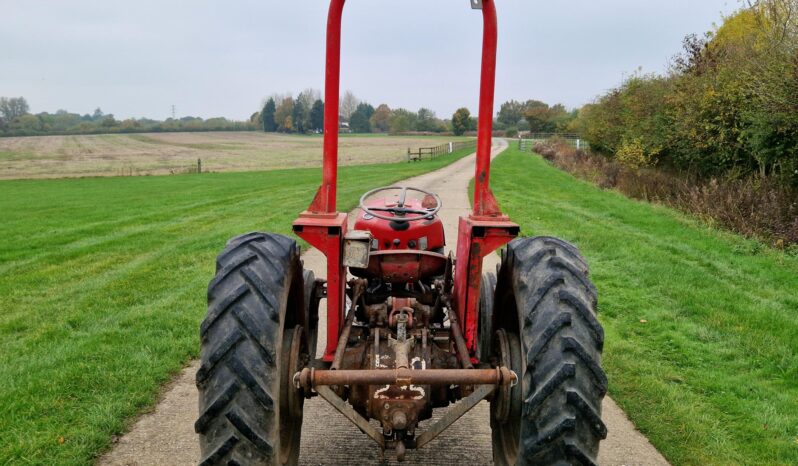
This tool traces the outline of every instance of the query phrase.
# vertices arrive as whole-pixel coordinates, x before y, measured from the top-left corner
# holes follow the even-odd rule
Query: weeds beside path
[[[535,151],[561,169],[594,183],[603,188],[615,189],[632,198],[661,203],[698,216],[710,224],[717,225],[749,237],[758,238],[776,247],[798,255],[798,189],[778,182],[775,178],[752,176],[742,179],[703,179],[683,173],[671,172],[653,167],[635,169],[604,156],[577,150],[556,140],[535,145]]]
[[[604,363],[610,379],[610,393],[658,449],[674,464],[706,465],[751,464],[798,464],[798,259],[770,249],[750,249],[752,241],[710,228],[671,209],[629,199],[616,192],[602,190],[553,167],[541,158],[512,148],[494,162],[493,189],[504,210],[521,225],[524,235],[555,235],[576,243],[588,259],[599,293],[600,317],[607,331]]]

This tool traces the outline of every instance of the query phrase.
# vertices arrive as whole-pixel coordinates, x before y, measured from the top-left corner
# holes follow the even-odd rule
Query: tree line
[[[132,118],[120,120],[98,108],[91,114],[81,114],[60,110],[54,113],[43,112],[31,115],[28,103],[24,97],[0,98],[0,136],[26,136],[56,134],[91,134],[153,132],[262,130],[268,132],[303,134],[324,132],[324,103],[318,90],[308,89],[294,97],[290,94],[275,94],[266,99],[261,110],[253,113],[248,121],[235,121],[220,117],[207,119],[189,116],[162,120],[143,118]],[[433,133],[452,133],[459,136],[477,130],[477,120],[466,107],[460,108],[448,119],[439,119],[433,110],[423,107],[416,111],[399,108],[393,109],[386,104],[373,105],[356,97],[350,90],[340,98],[339,122],[342,131],[357,133],[388,133],[392,134]],[[569,131],[576,114],[560,104],[551,106],[538,100],[517,101],[511,100],[502,104],[494,123],[494,130],[503,131],[507,137],[515,137],[519,131],[546,132]]]
[[[466,107],[458,108],[449,120],[438,118],[435,112],[428,108],[421,108],[416,112],[401,108],[393,109],[385,103],[374,107],[371,103],[358,99],[352,91],[346,91],[340,99],[340,130],[356,133],[450,133],[460,135],[477,130],[477,120]],[[290,94],[274,94],[266,100],[261,111],[253,115],[265,132],[302,133],[322,133],[324,120],[324,103],[318,90],[306,89],[295,98]],[[561,103],[552,106],[537,100],[522,102],[511,100],[502,104],[494,123],[494,130],[505,131],[507,136],[514,137],[521,131],[544,132],[566,132],[576,117],[576,111],[568,111]]]
[[[152,132],[229,131],[254,130],[258,129],[257,124],[251,121],[244,122],[231,120],[221,117],[205,119],[190,116],[160,120],[142,118],[116,119],[113,114],[106,114],[99,107],[91,114],[82,115],[62,110],[53,113],[43,112],[35,114],[30,114],[27,100],[23,97],[8,98],[0,96],[0,136],[24,136],[66,134],[96,134]]]
[[[574,131],[573,123],[577,116],[577,110],[567,110],[563,104],[550,105],[538,100],[529,100],[522,102],[511,100],[503,103],[500,107],[494,127],[499,130],[504,130],[511,134],[520,132],[543,133],[565,133]]]
[[[662,75],[637,73],[617,87],[581,109],[573,126],[587,138],[593,147],[629,166],[656,166],[708,177],[743,178],[751,176],[772,178],[786,185],[798,186],[798,0],[763,0],[750,2],[727,18],[713,31],[702,36],[691,35],[684,40],[683,51],[673,59],[669,71]]]
[[[375,107],[368,102],[360,100],[350,90],[340,97],[339,126],[341,130],[356,133],[405,133],[414,132],[437,133],[452,131],[451,122],[438,118],[433,110],[422,108],[415,112],[402,108],[392,109],[386,104],[381,104]],[[308,89],[294,97],[290,94],[274,94],[267,99],[259,115],[259,120],[265,132],[299,133],[322,133],[324,124],[324,103],[318,90]]]

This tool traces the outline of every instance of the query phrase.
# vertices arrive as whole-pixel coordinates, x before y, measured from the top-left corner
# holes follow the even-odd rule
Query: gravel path
[[[198,412],[194,375],[199,363],[194,361],[177,377],[153,412],[140,418],[129,433],[119,439],[114,448],[98,462],[105,466],[184,465],[197,464],[200,449],[192,427]],[[300,460],[301,465],[359,465],[378,464],[378,453],[376,445],[323,400],[317,397],[306,402]],[[488,404],[483,401],[422,450],[408,452],[405,465],[492,465]],[[669,465],[662,456],[634,426],[616,404],[608,397],[604,400],[602,417],[609,430],[608,438],[601,444],[599,459],[600,465]],[[444,206],[440,214],[444,223],[448,249],[455,249],[458,217],[469,213],[470,205],[467,195],[468,184],[474,173],[474,157],[470,156],[437,171],[407,180],[402,184],[436,192],[441,196]],[[324,257],[318,250],[311,250],[302,255],[305,265],[323,279],[326,269]],[[498,255],[488,255],[483,263],[486,270],[494,268],[498,262]],[[508,146],[505,141],[495,141],[494,157]],[[324,348],[323,332],[319,332],[319,349]],[[326,325],[322,307],[320,329]],[[437,410],[436,418],[445,411]]]

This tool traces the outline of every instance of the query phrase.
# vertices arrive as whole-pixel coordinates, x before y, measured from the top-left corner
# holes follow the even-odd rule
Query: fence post
[[[202,173],[201,159],[199,158],[198,157],[197,164],[197,172],[198,174]]]

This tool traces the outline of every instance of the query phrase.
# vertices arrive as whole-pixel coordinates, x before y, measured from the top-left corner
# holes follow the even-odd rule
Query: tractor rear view
[[[294,233],[322,252],[327,258],[326,281],[303,269],[296,240],[272,233],[249,233],[230,240],[217,259],[216,276],[208,286],[208,313],[201,326],[201,366],[197,374],[200,414],[195,426],[200,439],[202,465],[277,465],[298,463],[304,399],[319,395],[375,442],[381,453],[395,455],[401,462],[409,451],[422,448],[482,400],[489,400],[494,463],[498,465],[535,464],[595,464],[600,440],[607,435],[600,413],[607,382],[600,365],[604,335],[596,316],[596,291],[588,277],[588,266],[575,247],[557,238],[518,238],[520,228],[502,213],[489,187],[497,28],[494,0],[471,0],[472,7],[482,11],[484,25],[480,103],[479,119],[473,212],[460,218],[456,251],[447,253],[440,213],[442,201],[435,193],[408,187],[387,186],[364,194],[352,226],[347,214],[336,211],[341,16],[345,0],[331,0],[328,22],[323,182],[310,206],[293,224]],[[502,248],[502,261],[496,273],[482,273],[482,258]],[[448,408],[445,414],[423,429],[420,422],[430,419],[435,408]],[[319,303],[326,299],[325,327],[320,329]],[[318,340],[324,340],[321,357],[316,358]]]

